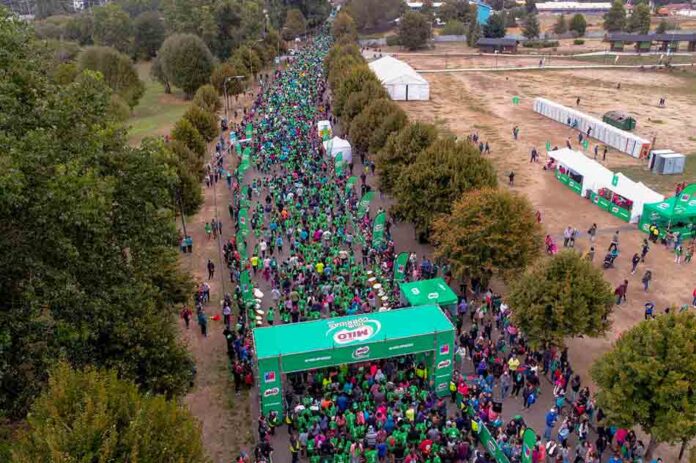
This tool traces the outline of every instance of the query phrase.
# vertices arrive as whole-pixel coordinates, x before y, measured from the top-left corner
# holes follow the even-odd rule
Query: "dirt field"
[[[657,138],[657,145],[688,153],[696,153],[696,122],[687,116],[696,104],[696,87],[694,77],[684,73],[574,70],[556,72],[466,73],[422,74],[431,83],[431,100],[427,102],[401,103],[412,119],[430,121],[461,138],[476,131],[492,148],[491,157],[498,169],[501,183],[507,184],[507,175],[512,170],[516,175],[513,190],[525,195],[543,213],[543,224],[548,232],[558,240],[567,225],[575,227],[583,234],[576,248],[586,251],[590,244],[584,232],[595,222],[601,231],[596,242],[595,264],[600,265],[615,230],[620,230],[620,255],[615,268],[605,271],[606,279],[615,287],[625,278],[629,281],[628,303],[616,307],[611,330],[605,337],[594,339],[586,338],[569,340],[572,364],[589,381],[588,370],[594,359],[607,350],[621,333],[643,319],[643,304],[650,299],[661,310],[670,305],[688,303],[696,281],[696,269],[674,263],[672,254],[659,245],[652,248],[646,260],[635,275],[630,275],[630,260],[645,236],[632,225],[626,224],[581,198],[554,179],[552,174],[543,170],[544,154],[540,163],[529,163],[529,150],[535,146],[543,153],[545,143],[562,146],[567,138],[577,145],[577,132],[532,112],[533,97],[542,96],[573,107],[577,96],[581,96],[581,109],[598,117],[609,109],[624,109],[634,114],[638,121],[637,133],[648,139]],[[640,169],[640,162],[622,153],[610,151],[606,163],[610,169]],[[410,56],[403,58],[416,68],[432,65],[433,57]],[[641,278],[647,267],[653,271],[653,282],[647,295],[642,291]],[[521,127],[520,140],[514,141],[511,132],[514,125]],[[667,108],[659,109],[656,104],[660,96],[667,98]],[[514,95],[522,97],[519,106],[513,106],[511,100]],[[661,192],[670,195],[670,180],[662,181],[666,188]],[[616,82],[622,82],[621,90],[616,89]],[[686,162],[696,163],[696,155]],[[660,449],[663,455],[670,450]]]

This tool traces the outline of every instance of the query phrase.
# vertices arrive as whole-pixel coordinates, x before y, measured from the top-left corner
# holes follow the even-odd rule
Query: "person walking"
[[[626,293],[628,284],[628,280],[624,280],[624,282],[615,288],[614,294],[616,297],[616,305],[620,305],[622,301],[626,301]]]
[[[648,269],[644,274],[641,280],[644,288],[644,292],[647,292],[649,288],[650,282],[652,278],[652,274],[651,270]]]
[[[632,258],[631,260],[632,266],[631,274],[635,274],[636,272],[637,267],[641,260],[641,258],[638,253],[635,253]]]
[[[201,332],[201,334],[205,337],[207,337],[207,326],[208,320],[206,315],[204,311],[200,310],[198,313],[197,319]]]
[[[597,224],[595,223],[593,223],[591,227],[588,229],[588,233],[587,231],[590,241],[590,242],[594,242],[596,238],[597,228]]]
[[[511,171],[508,176],[509,178],[509,184],[510,186],[514,186],[514,179],[515,175],[514,171]]]
[[[572,227],[568,226],[567,226],[564,231],[563,235],[564,239],[563,246],[567,248],[568,247],[569,247],[573,231]]]
[[[192,317],[192,312],[189,307],[184,307],[181,312],[181,317],[184,321],[185,323],[186,329],[189,329],[191,317]]]
[[[645,262],[645,258],[647,255],[649,251],[649,244],[648,239],[644,239],[641,248],[641,262],[643,263]]]
[[[550,441],[553,429],[557,421],[558,415],[555,408],[551,408],[546,414],[545,419],[546,427],[543,436],[546,441]]]
[[[208,280],[210,280],[214,278],[215,268],[215,266],[213,262],[209,259],[208,260],[207,264],[208,274]]]

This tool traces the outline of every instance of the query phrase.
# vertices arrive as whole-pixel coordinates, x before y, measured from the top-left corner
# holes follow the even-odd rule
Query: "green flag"
[[[535,432],[531,428],[527,428],[523,434],[523,443],[521,459],[521,463],[532,463],[532,454],[537,441],[537,437]]]
[[[250,123],[248,123],[246,127],[245,132],[246,138],[251,138],[253,134],[253,125]]]
[[[248,209],[240,209],[238,216],[239,229],[244,237],[248,236],[249,232],[248,213]]]
[[[484,421],[478,420],[478,436],[481,443],[486,449],[489,454],[493,456],[497,463],[509,463],[509,459],[505,455],[488,429],[483,422]]]
[[[341,177],[343,173],[343,157],[341,152],[340,152],[335,156],[334,160],[335,164],[335,170],[336,176]]]
[[[366,213],[369,205],[374,196],[374,192],[370,191],[364,194],[358,205],[357,218],[359,219],[363,217]]]
[[[253,288],[251,284],[250,276],[248,270],[244,270],[240,275],[240,284],[242,292],[242,296],[243,302],[248,303],[254,303]]]
[[[409,252],[402,252],[397,256],[395,265],[394,278],[394,282],[397,283],[403,282],[405,278],[405,273],[408,262],[409,256]]]
[[[242,261],[246,261],[248,258],[244,234],[240,231],[237,232],[236,239],[236,247]]]
[[[375,249],[379,249],[383,246],[384,242],[384,236],[386,220],[386,213],[381,211],[376,217],[374,221],[373,230],[373,242],[372,244]]]

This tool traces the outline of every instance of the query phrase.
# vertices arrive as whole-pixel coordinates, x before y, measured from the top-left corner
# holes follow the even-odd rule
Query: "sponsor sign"
[[[363,346],[355,349],[352,353],[352,358],[356,360],[363,359],[367,358],[369,356],[370,352],[370,347],[368,346]]]
[[[329,328],[327,332],[327,336],[331,335],[334,342],[341,345],[357,342],[364,342],[374,337],[381,329],[381,322],[366,317],[362,317],[357,319],[349,320],[336,323],[332,322],[328,322]]]
[[[263,392],[263,395],[265,398],[277,395],[279,394],[280,390],[278,387],[274,387],[269,389],[268,389]]]
[[[445,355],[449,354],[450,350],[450,348],[449,344],[443,344],[445,345],[441,345],[439,349],[439,354],[441,355]]]
[[[447,360],[440,361],[437,365],[437,370],[449,367],[451,364],[451,360],[447,359]]]
[[[275,371],[264,372],[264,382],[267,383],[271,383],[275,382],[276,378],[276,374]]]

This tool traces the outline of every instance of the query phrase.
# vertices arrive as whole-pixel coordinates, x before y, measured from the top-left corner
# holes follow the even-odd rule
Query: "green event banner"
[[[402,252],[397,256],[395,264],[394,277],[394,282],[399,283],[404,281],[407,264],[408,264],[409,254],[408,252]]]
[[[358,205],[357,218],[360,219],[366,214],[368,207],[374,196],[374,192],[370,191],[365,193],[361,199]]]
[[[237,232],[236,239],[236,247],[242,261],[246,261],[248,259],[247,248],[244,235],[241,230]]]
[[[337,177],[341,177],[343,174],[343,164],[344,166],[343,156],[341,152],[339,152],[335,157],[334,159],[335,173]]]
[[[248,123],[246,127],[245,132],[246,138],[251,138],[253,134],[253,125],[250,123]]]
[[[497,463],[509,463],[509,459],[505,455],[493,436],[491,434],[487,427],[484,425],[483,421],[479,420],[478,423],[478,436],[481,443],[486,449],[491,456],[495,459]]]
[[[240,275],[240,285],[242,293],[242,299],[245,303],[249,303],[254,302],[253,288],[248,270],[243,270]]]
[[[352,189],[355,185],[357,181],[357,177],[356,176],[352,176],[350,177],[349,177],[346,183],[345,189],[345,193],[348,194]]]
[[[248,211],[245,207],[244,209],[240,209],[238,215],[238,219],[239,229],[244,237],[248,236],[250,230],[249,226]]]
[[[380,249],[384,244],[384,240],[386,220],[386,212],[380,212],[376,217],[374,221],[373,228],[373,235],[372,246],[376,249]]]
[[[537,436],[534,430],[530,428],[526,428],[523,434],[522,439],[523,440],[522,447],[521,463],[532,463],[533,461],[532,456],[534,448],[537,442]]]
[[[258,378],[261,407],[261,411],[264,416],[268,416],[271,411],[277,412],[279,416],[283,416],[283,403],[282,384],[278,358],[269,358],[267,359],[260,359],[258,363],[259,371],[259,378]]]

